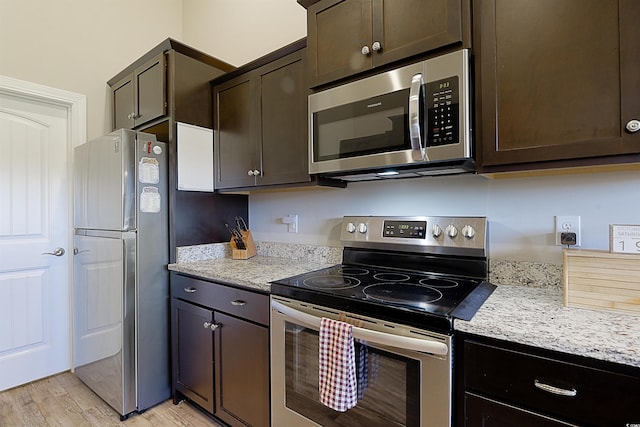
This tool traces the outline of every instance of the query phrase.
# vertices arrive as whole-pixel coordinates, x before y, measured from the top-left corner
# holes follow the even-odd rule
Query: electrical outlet
[[[580,216],[555,216],[555,244],[562,246],[566,244],[572,246],[581,246],[580,220]],[[574,241],[572,233],[575,233],[575,243],[569,243]]]

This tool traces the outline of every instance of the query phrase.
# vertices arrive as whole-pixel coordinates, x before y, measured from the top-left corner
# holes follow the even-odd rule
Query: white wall
[[[490,256],[495,259],[562,264],[561,247],[555,246],[554,215],[581,215],[582,248],[609,250],[608,227],[609,223],[640,224],[640,174],[636,171],[493,180],[475,175],[423,178],[393,181],[351,183],[347,189],[280,193],[255,193],[250,196],[250,225],[257,239],[282,242],[296,242],[335,246],[339,246],[340,221],[343,215],[473,215],[488,216],[489,224]],[[286,225],[281,222],[283,215],[299,213],[299,234],[288,233]]]
[[[51,0],[0,0],[0,74],[27,81],[86,95],[87,99],[87,138],[100,136],[111,129],[110,103],[107,81],[150,49],[168,37],[180,39],[182,32],[182,0]]]
[[[183,34],[185,42],[196,48],[212,55],[235,66],[240,66],[301,38],[306,37],[306,10],[294,0],[184,0],[184,15]]]

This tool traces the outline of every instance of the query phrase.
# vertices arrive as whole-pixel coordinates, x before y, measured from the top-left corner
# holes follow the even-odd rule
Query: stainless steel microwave
[[[475,169],[471,142],[469,49],[460,50],[315,93],[309,96],[309,173],[334,177],[349,181],[468,172]]]

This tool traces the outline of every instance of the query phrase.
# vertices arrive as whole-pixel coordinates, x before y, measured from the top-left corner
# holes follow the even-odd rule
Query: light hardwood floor
[[[186,401],[175,406],[170,399],[140,414],[136,414],[121,423],[119,414],[110,407],[74,376],[70,371],[15,388],[0,393],[0,427],[35,427],[54,426],[61,427],[94,426],[154,427],[165,426],[213,427],[222,427]]]

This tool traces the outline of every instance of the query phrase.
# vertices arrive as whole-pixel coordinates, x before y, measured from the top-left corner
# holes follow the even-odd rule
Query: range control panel
[[[390,217],[369,216],[344,216],[341,233],[341,240],[346,247],[355,247],[397,250],[409,252],[422,252],[443,253],[461,255],[486,256],[487,244],[487,222],[486,217]]]
[[[426,221],[407,221],[385,220],[383,226],[383,237],[411,238],[416,239],[424,239],[427,224]]]

